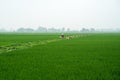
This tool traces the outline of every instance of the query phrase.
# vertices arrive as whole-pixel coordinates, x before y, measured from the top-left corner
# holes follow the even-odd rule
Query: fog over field
[[[85,28],[105,29],[110,29],[108,30],[116,29],[120,29],[120,0],[0,0],[0,29],[15,30],[22,27],[25,28],[31,28],[36,29],[40,26],[42,26],[46,28],[53,28],[51,27],[58,28],[63,28],[63,27],[72,29],[76,30],[80,29],[84,27]]]
[[[0,80],[120,80],[120,0],[0,0]]]

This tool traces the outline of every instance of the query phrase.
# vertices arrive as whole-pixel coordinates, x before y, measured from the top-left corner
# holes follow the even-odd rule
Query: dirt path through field
[[[47,40],[41,41],[42,40],[29,42],[23,43],[13,44],[5,46],[0,46],[0,55],[2,53],[14,51],[16,50],[29,48],[34,46],[48,44],[49,43],[56,42],[62,40],[67,40],[76,38],[81,37],[83,37],[83,35],[76,35],[72,36],[67,36],[63,39],[58,38],[58,39]]]
[[[38,41],[35,41],[24,43],[13,44],[6,46],[0,46],[0,54],[5,52],[9,52],[14,51],[20,49],[24,49],[32,47],[38,45],[42,45],[54,42],[62,40],[63,39],[53,39],[51,40]]]

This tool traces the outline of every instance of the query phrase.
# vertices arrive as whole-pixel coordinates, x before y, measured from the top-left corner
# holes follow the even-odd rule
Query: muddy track
[[[75,38],[82,37],[79,35],[75,35],[77,36],[68,36],[63,39],[58,39],[46,40],[42,41],[38,40],[40,41],[35,41],[23,43],[14,44],[14,43],[10,45],[4,46],[0,46],[0,54],[7,52],[9,52],[22,49],[26,49],[34,46],[48,44],[49,43],[56,42],[62,40],[67,40]]]
[[[13,44],[5,46],[0,46],[0,55],[2,53],[14,51],[20,49],[24,49],[28,48],[39,45],[42,45],[54,42],[62,40],[60,39],[51,39],[53,40],[48,40],[40,41],[36,41],[23,43]]]

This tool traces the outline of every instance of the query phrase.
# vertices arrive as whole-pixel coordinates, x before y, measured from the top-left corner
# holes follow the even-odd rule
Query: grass
[[[23,43],[32,41],[36,41],[41,40],[41,41],[46,40],[48,40],[52,39],[57,38],[59,34],[54,34],[50,33],[52,34],[46,34],[48,33],[44,34],[30,33],[31,34],[25,33],[8,33],[4,34],[6,33],[1,33],[0,36],[0,46],[5,45],[9,45],[15,43]]]
[[[0,80],[120,80],[120,34],[118,33],[113,33],[99,34],[95,33],[97,34],[89,34],[89,36],[81,37],[68,40],[63,40],[50,43],[41,45],[37,45],[23,50],[18,50],[6,53],[0,54]],[[56,35],[51,35],[51,37],[47,34],[48,35],[43,35],[44,37],[44,40],[49,39],[57,38],[58,34]],[[32,34],[28,35],[25,36],[27,37],[21,37],[24,39],[19,38],[21,41],[25,40],[26,43],[26,38]],[[43,37],[40,36],[36,38],[39,39],[37,40],[43,39]],[[12,36],[16,36],[13,34],[9,35],[11,40]],[[35,40],[37,39],[32,39],[33,36],[31,36],[31,40]],[[39,34],[34,34],[34,36],[38,35]],[[0,37],[1,41],[3,38],[1,39]],[[10,38],[6,39],[9,40],[9,39]],[[13,38],[16,39],[18,39],[17,38]]]

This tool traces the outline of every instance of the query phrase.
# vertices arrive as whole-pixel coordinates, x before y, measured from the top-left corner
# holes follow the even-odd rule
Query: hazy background
[[[35,29],[39,27],[37,26],[42,26],[48,28],[52,27],[59,28],[64,27],[73,29],[77,29],[76,30],[81,28],[84,27],[91,28],[89,27],[98,28],[112,28],[110,29],[116,28],[120,28],[120,0],[0,0],[0,28],[4,28],[10,30],[12,30],[20,28],[20,27],[31,28]]]

